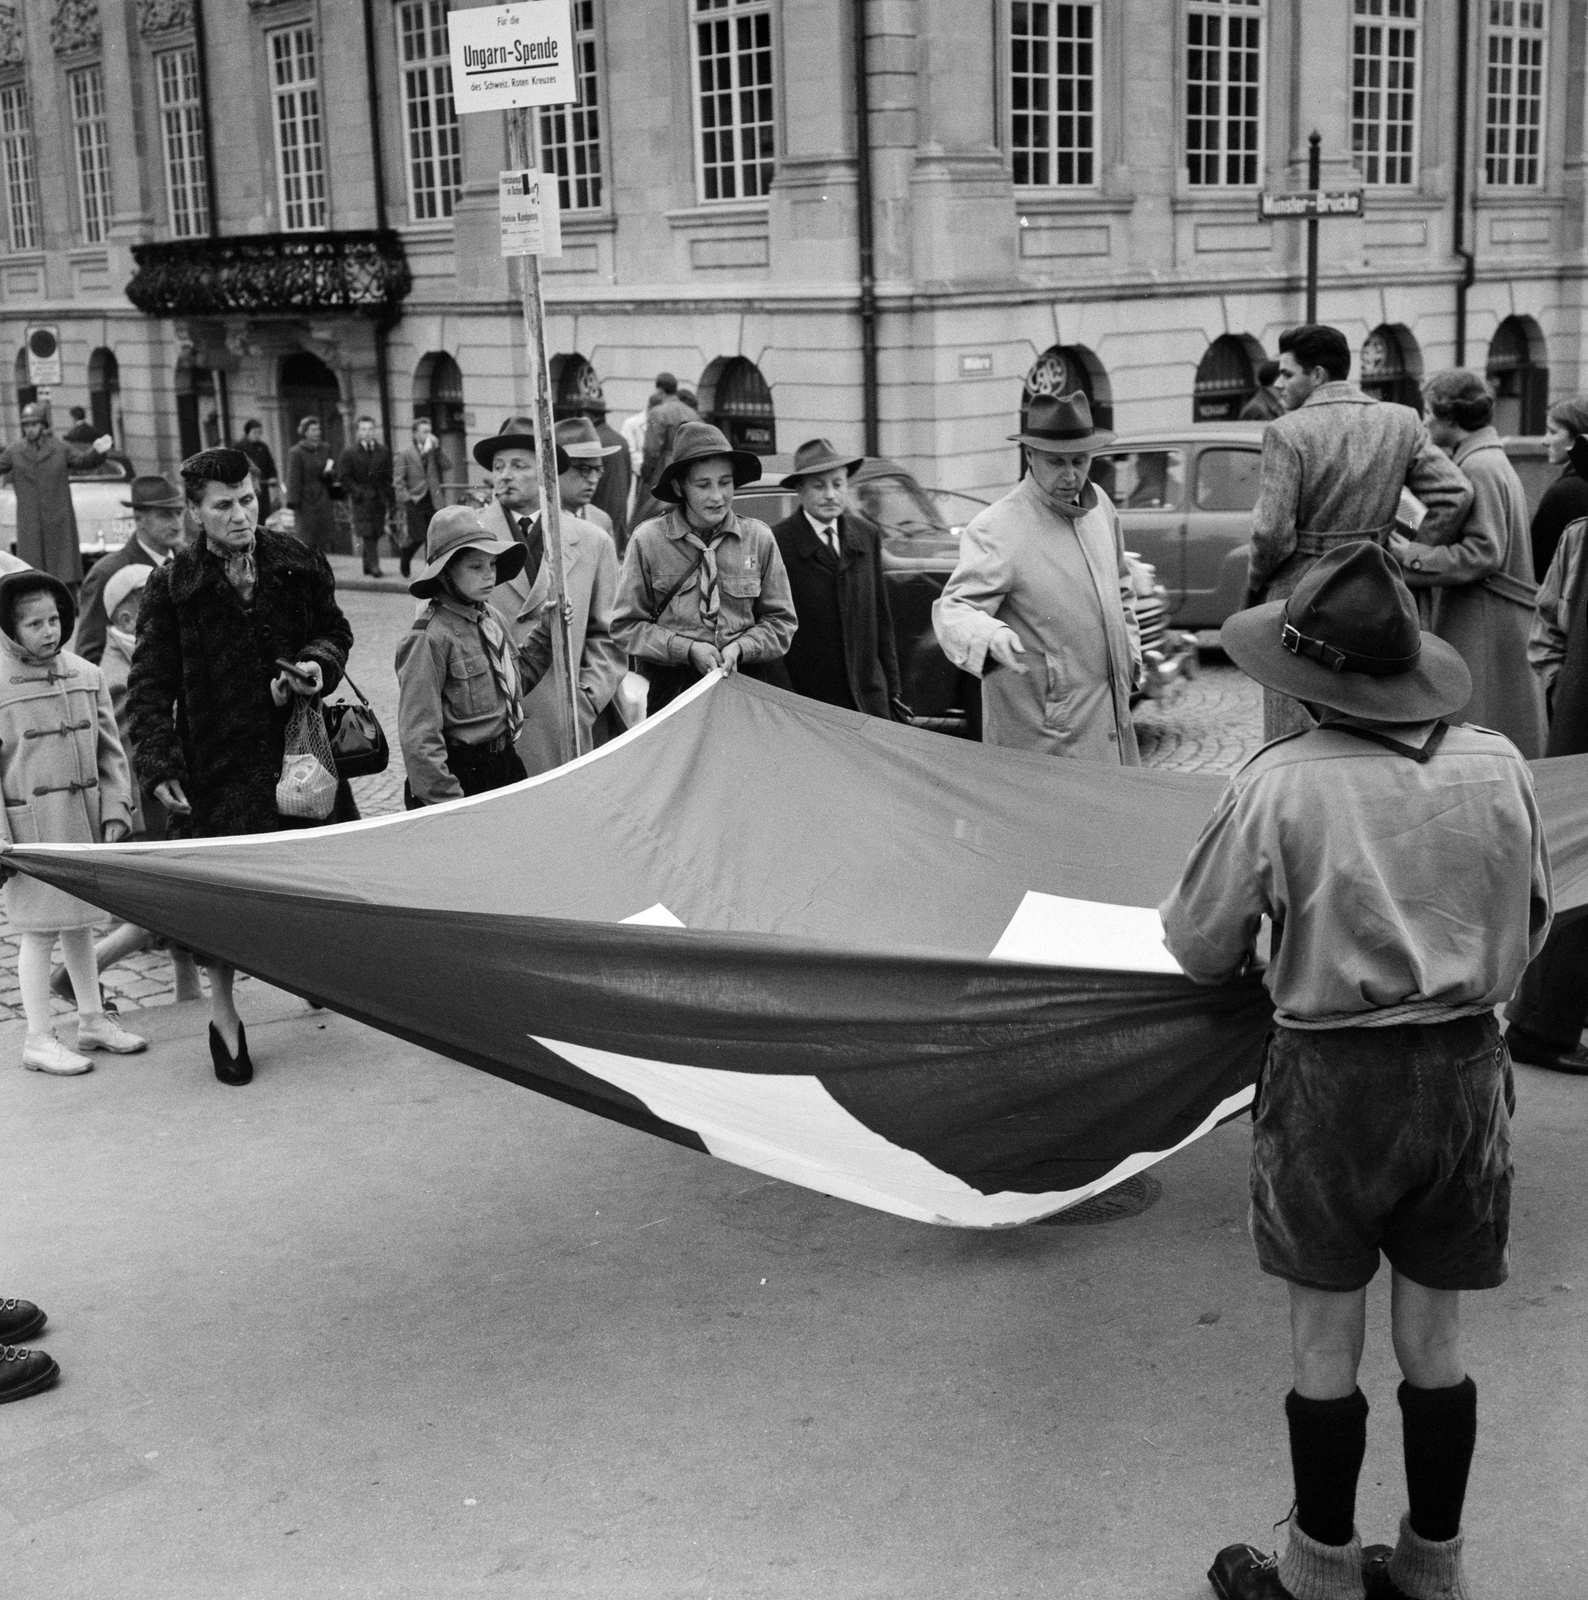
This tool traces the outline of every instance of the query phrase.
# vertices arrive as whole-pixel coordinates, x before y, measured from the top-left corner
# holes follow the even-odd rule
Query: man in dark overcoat
[[[73,586],[83,579],[79,534],[72,502],[68,475],[71,470],[96,467],[113,446],[113,438],[104,434],[86,448],[66,444],[48,431],[46,411],[40,404],[30,403],[21,410],[22,441],[0,450],[0,474],[10,473],[16,496],[16,554],[30,566],[43,570]]]
[[[377,577],[381,575],[379,543],[395,504],[392,457],[389,450],[376,436],[376,423],[372,417],[362,416],[357,419],[355,441],[343,450],[336,468],[337,479],[347,493],[352,513],[355,534],[360,543],[364,575]]]
[[[98,665],[106,648],[107,618],[104,597],[107,584],[115,573],[131,565],[163,566],[186,539],[183,492],[162,475],[141,475],[132,481],[129,498],[121,503],[133,513],[134,533],[121,548],[97,561],[84,581],[79,597],[79,618],[72,646],[73,652]]]
[[[607,410],[604,401],[590,403],[586,409],[601,445],[610,455],[590,503],[606,512],[611,522],[611,530],[620,560],[627,544],[629,498],[633,477],[628,448],[621,435],[607,424]]]
[[[848,481],[864,458],[843,456],[825,439],[802,443],[783,485],[798,490],[802,506],[772,530],[788,575],[799,626],[783,663],[794,691],[810,698],[887,719],[907,720],[909,712],[902,702],[892,620],[882,568],[880,536],[848,513]]]
[[[648,407],[644,448],[640,476],[640,491],[630,527],[635,529],[643,522],[666,514],[671,508],[655,496],[654,488],[671,459],[674,439],[679,428],[688,423],[700,420],[698,413],[680,394],[677,378],[668,371],[657,374],[656,383],[660,397]]]

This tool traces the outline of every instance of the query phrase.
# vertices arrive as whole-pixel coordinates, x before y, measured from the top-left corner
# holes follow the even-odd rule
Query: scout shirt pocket
[[[696,639],[710,639],[711,629],[702,625],[700,613],[700,584],[704,575],[704,564],[699,564],[699,552],[681,541],[676,543],[669,541],[667,548],[656,553],[655,566],[650,570],[649,581],[653,602],[666,600],[666,604],[654,617],[655,626]]]
[[[489,715],[497,706],[499,695],[489,664],[481,652],[454,650],[448,664],[446,693],[449,709],[454,710],[460,720],[470,720]]]
[[[724,638],[730,639],[748,630],[755,622],[755,603],[761,592],[761,578],[758,570],[724,570],[719,568],[720,607],[719,614],[719,629]]]

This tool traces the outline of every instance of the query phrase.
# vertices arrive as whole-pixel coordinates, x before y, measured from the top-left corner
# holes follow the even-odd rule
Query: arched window
[[[1410,330],[1403,325],[1385,325],[1375,328],[1364,343],[1358,357],[1358,382],[1364,391],[1381,399],[1409,406],[1420,414],[1423,410],[1421,387],[1423,363],[1419,347]]]
[[[462,372],[455,359],[444,351],[428,352],[420,359],[414,374],[414,418],[428,417],[441,448],[443,484],[447,503],[454,503],[457,494],[468,486],[468,457]]]
[[[88,366],[88,383],[90,403],[90,417],[97,437],[110,433],[119,439],[119,364],[112,350],[100,346],[91,353]]]
[[[340,407],[341,391],[335,373],[312,352],[296,351],[282,359],[278,383],[278,397],[281,408],[282,437],[288,448],[297,441],[297,428],[303,417],[313,415],[319,419],[324,437],[334,458],[344,446],[344,428]]]
[[[37,388],[32,384],[27,352],[25,347],[18,351],[14,368],[15,389],[19,411],[24,407],[37,399]]]
[[[596,414],[604,415],[606,408],[600,378],[592,364],[579,353],[553,355],[550,364],[550,375],[553,393],[554,418],[558,421]]]
[[[1036,395],[1069,395],[1079,390],[1087,397],[1095,427],[1111,429],[1113,425],[1111,390],[1106,371],[1091,351],[1081,346],[1053,346],[1043,353],[1027,374],[1024,384],[1020,412],[1020,430],[1024,431],[1031,401]]]
[[[701,417],[721,429],[736,447],[762,455],[776,454],[776,427],[772,393],[758,367],[745,357],[719,358],[710,363],[700,380],[698,394]]]
[[[1496,401],[1493,424],[1502,436],[1538,435],[1544,432],[1549,389],[1546,341],[1538,324],[1531,317],[1511,316],[1500,323],[1489,346],[1485,372],[1495,392]]]
[[[1193,418],[1196,422],[1233,420],[1239,418],[1242,409],[1257,393],[1259,367],[1266,358],[1262,345],[1253,336],[1225,334],[1211,342],[1198,367],[1194,384]]]
[[[179,360],[175,370],[175,386],[180,452],[183,458],[222,443],[214,375],[209,368],[194,364],[189,356]]]

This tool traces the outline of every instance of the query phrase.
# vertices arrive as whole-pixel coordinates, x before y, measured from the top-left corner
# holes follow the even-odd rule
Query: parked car
[[[97,468],[69,472],[69,486],[78,529],[84,570],[105,554],[120,548],[133,533],[135,520],[123,503],[129,493],[127,485],[135,473],[127,458],[118,454],[105,458]],[[15,553],[17,530],[16,496],[9,480],[0,486],[0,547]]]
[[[930,618],[932,608],[956,562],[963,528],[988,502],[961,493],[925,489],[906,467],[884,458],[867,458],[851,480],[852,514],[879,532],[904,698],[915,714],[915,725],[964,737],[981,738],[980,680],[951,664],[939,648]],[[1167,598],[1150,565],[1131,555],[1136,610],[1148,671],[1142,694],[1156,698],[1196,670],[1194,642],[1166,628]],[[762,478],[735,495],[735,510],[773,524],[788,516],[799,504],[796,492],[782,486],[783,474],[793,468],[790,457],[766,457]]]
[[[1263,424],[1230,422],[1124,435],[1093,457],[1091,475],[1116,503],[1127,546],[1153,567],[1166,594],[1168,619],[1176,629],[1215,629],[1244,603],[1252,513],[1259,491]]]

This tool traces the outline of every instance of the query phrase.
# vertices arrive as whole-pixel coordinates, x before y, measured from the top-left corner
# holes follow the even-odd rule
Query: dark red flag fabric
[[[973,745],[818,704],[737,676],[708,680],[623,738],[560,770],[475,800],[318,831],[187,843],[104,847],[17,845],[10,863],[125,917],[384,1030],[506,1079],[773,1176],[922,1221],[982,1227],[1027,1223],[1070,1206],[1157,1160],[1246,1107],[1272,1008],[1257,976],[1217,990],[1190,984],[1163,947],[1156,915],[1221,787],[1220,778],[1116,769]],[[1536,764],[1562,905],[1588,901],[1588,756]]]

